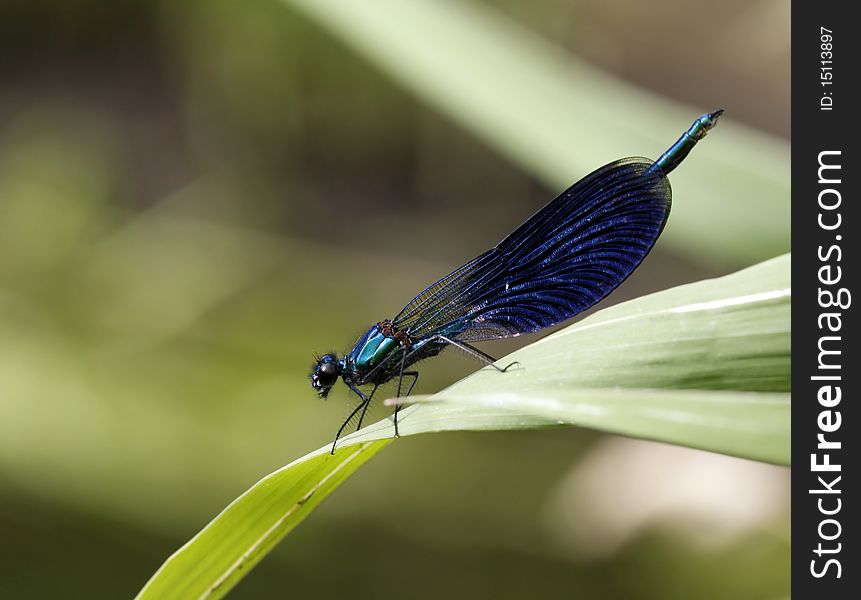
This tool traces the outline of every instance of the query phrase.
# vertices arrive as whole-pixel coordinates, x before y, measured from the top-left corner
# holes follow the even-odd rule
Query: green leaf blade
[[[789,374],[790,352],[790,255],[784,255],[724,277],[681,286],[608,308],[500,359],[499,364],[522,363],[504,374],[487,367],[436,394],[400,411],[399,430],[402,437],[434,431],[535,429],[572,425],[788,465],[790,418]],[[342,439],[333,457],[328,444],[258,482],[229,506],[165,563],[141,592],[138,598],[220,598],[341,482],[393,438],[392,418],[386,418]]]
[[[434,430],[444,430],[446,423],[456,420],[461,423],[472,421],[475,429],[511,429],[567,426],[574,425],[627,436],[669,443],[782,465],[790,464],[790,394],[695,390],[606,389],[565,389],[536,387],[524,392],[504,392],[493,394],[442,392],[433,396],[421,396],[410,399],[422,404],[422,426],[436,424]],[[408,415],[401,420],[403,435],[413,434]],[[506,422],[500,419],[500,413],[505,413]]]
[[[215,599],[223,596],[286,535],[354,471],[391,441],[380,440],[352,446],[331,456],[328,452],[329,446],[320,449],[263,478],[232,503],[200,532],[169,558],[138,594],[138,600],[185,598]]]

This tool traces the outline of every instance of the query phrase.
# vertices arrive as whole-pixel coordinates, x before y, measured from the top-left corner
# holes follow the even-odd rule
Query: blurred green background
[[[524,152],[470,127],[477,119],[421,90],[441,88],[422,68],[401,77],[301,1],[96,2],[91,0],[6,1],[0,26],[0,598],[120,598],[133,596],[165,558],[256,479],[329,440],[351,407],[341,389],[320,402],[306,380],[314,351],[344,351],[372,323],[394,315],[414,293],[501,238],[562,188]],[[573,430],[509,433],[448,433],[400,440],[349,481],[234,590],[232,597],[415,598],[780,598],[789,596],[788,470],[708,454]],[[776,1],[686,2],[477,0],[439,4],[471,10],[458,27],[486,19],[556,45],[572,59],[571,85],[585,97],[608,81],[628,82],[614,103],[627,130],[608,140],[572,138],[571,182],[605,162],[626,155],[658,155],[701,112],[723,106],[729,119],[690,158],[692,164],[727,129],[725,156],[769,148],[737,176],[739,189],[767,163],[788,176],[789,96],[789,4]],[[701,252],[682,215],[679,228],[605,304],[725,272],[788,250],[788,232],[758,246]],[[416,392],[435,391],[478,366],[452,352],[424,365]],[[647,120],[655,102],[682,118],[659,146],[645,145],[630,120]],[[750,220],[788,222],[788,207],[735,197],[751,210],[724,215],[743,229]],[[696,182],[674,174],[675,209],[697,195]],[[381,14],[395,30],[409,31],[412,24],[395,11]],[[486,350],[501,355],[532,339],[489,345]],[[431,40],[444,57],[447,38]]]

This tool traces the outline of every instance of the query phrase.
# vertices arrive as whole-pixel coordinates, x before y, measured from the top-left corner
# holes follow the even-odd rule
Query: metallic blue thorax
[[[348,355],[341,359],[341,371],[354,379],[361,378],[382,362],[385,358],[398,349],[400,343],[392,337],[385,336],[380,330],[378,325],[374,325],[362,336]]]

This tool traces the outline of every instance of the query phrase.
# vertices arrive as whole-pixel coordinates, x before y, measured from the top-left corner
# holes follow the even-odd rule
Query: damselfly
[[[625,158],[612,162],[586,176],[545,206],[495,246],[434,283],[411,300],[396,317],[375,323],[341,359],[331,353],[317,357],[311,375],[311,385],[324,399],[339,378],[361,400],[335,435],[332,451],[345,428],[358,413],[358,430],[378,386],[398,378],[397,396],[402,396],[404,379],[409,379],[405,394],[410,395],[419,373],[411,368],[416,362],[436,355],[449,346],[455,346],[502,372],[509,368],[496,366],[494,359],[471,344],[530,333],[558,324],[591,307],[611,292],[633,272],[653,247],[667,220],[671,205],[671,188],[667,176],[716,123],[723,110],[701,115],[677,142],[655,161],[644,158]],[[398,435],[398,405],[394,414],[395,435]],[[372,386],[368,393],[359,389],[364,386]]]

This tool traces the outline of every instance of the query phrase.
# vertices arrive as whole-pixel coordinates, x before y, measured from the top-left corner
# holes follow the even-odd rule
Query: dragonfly
[[[348,424],[359,414],[356,430],[360,428],[373,396],[380,386],[397,378],[397,395],[410,394],[419,377],[414,364],[437,355],[449,346],[458,348],[502,373],[518,363],[503,366],[472,344],[531,333],[556,325],[593,306],[615,289],[638,267],[655,244],[668,219],[671,206],[671,187],[667,176],[685,159],[692,148],[716,125],[723,109],[701,115],[658,160],[634,157],[616,160],[586,175],[538,211],[495,246],[438,280],[413,298],[394,318],[382,320],[370,327],[349,352],[339,358],[333,352],[316,357],[310,376],[311,386],[324,399],[340,379],[360,400],[336,434],[331,453]],[[394,435],[398,437],[398,403],[393,413]]]

